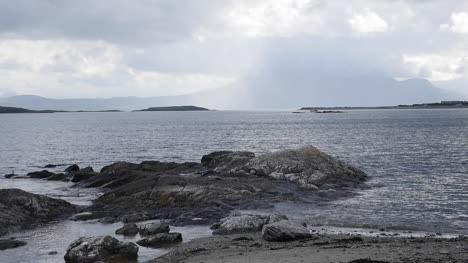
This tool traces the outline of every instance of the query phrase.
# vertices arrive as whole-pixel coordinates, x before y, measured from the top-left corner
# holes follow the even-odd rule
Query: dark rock
[[[46,170],[44,170],[42,171],[32,172],[27,174],[28,177],[38,179],[42,179],[47,178],[51,176],[55,175],[55,174]]]
[[[50,255],[56,255],[59,253],[56,251],[51,251],[47,254]]]
[[[128,214],[121,217],[120,220],[124,223],[131,223],[143,221],[150,219],[151,218],[147,215],[142,213],[135,213],[133,214]]]
[[[303,224],[296,222],[288,220],[281,221],[266,225],[263,227],[262,234],[263,238],[268,241],[291,241],[308,238],[312,238],[312,235],[308,229],[303,226]]]
[[[23,229],[29,228],[37,224],[45,223],[52,219],[72,213],[76,211],[75,206],[63,200],[55,199],[40,195],[33,194],[17,189],[0,189],[0,236],[9,232],[17,231]]]
[[[127,262],[131,260],[135,260],[138,256],[138,246],[133,243],[122,242],[110,236],[101,236],[99,237],[82,237],[73,242],[68,248],[64,258],[66,263],[94,263],[98,261],[109,262]]]
[[[139,228],[139,232],[141,236],[149,236],[154,235],[160,233],[168,233],[170,230],[168,223],[162,220],[156,220],[156,221],[149,223],[148,223],[144,225]]]
[[[73,177],[71,181],[76,183],[81,181],[86,180],[94,176],[98,175],[99,174],[93,171],[92,167],[87,167],[85,168],[80,170],[72,173],[73,175]]]
[[[322,152],[315,147],[310,146],[292,150],[287,150],[266,154],[255,158],[248,162],[245,166],[250,170],[260,171],[270,177],[275,179],[289,181],[309,189],[316,189],[322,185],[330,185],[347,186],[360,183],[367,179],[367,175],[362,171],[356,168],[346,164],[335,158]]]
[[[74,172],[76,172],[80,170],[79,166],[76,164],[74,164],[70,166],[65,169],[64,172],[67,174]]]
[[[236,215],[221,219],[219,223],[217,223],[210,228],[214,230],[213,235],[242,233],[259,232],[261,231],[264,224],[267,221],[265,217],[262,217],[254,215]]]
[[[15,248],[19,247],[24,246],[28,243],[24,241],[21,241],[13,239],[0,239],[0,250],[3,250]]]
[[[15,174],[11,173],[13,174],[6,174],[4,177],[8,179],[12,178],[17,175]]]
[[[90,212],[83,212],[81,213],[80,213],[73,215],[70,219],[74,221],[85,221],[89,220],[96,219],[96,215]]]
[[[210,154],[203,156],[201,160],[202,165],[206,167],[211,170],[220,171],[229,171],[233,169],[238,169],[242,167],[253,158],[255,157],[255,154],[251,152],[242,152],[222,151],[214,152]]]
[[[116,230],[115,233],[115,234],[120,235],[129,236],[133,236],[137,234],[138,234],[139,230],[138,226],[134,223],[129,223],[131,224],[126,224],[121,228]]]
[[[153,236],[137,241],[137,244],[142,246],[156,248],[164,247],[182,242],[182,235],[179,233],[160,233]]]
[[[61,181],[67,179],[67,176],[63,173],[58,173],[60,174],[55,174],[47,178],[47,180],[52,181]]]
[[[99,220],[99,222],[103,224],[111,224],[115,223],[119,221],[117,218],[113,217],[106,217]]]
[[[367,259],[359,259],[350,261],[347,263],[391,263],[388,261],[382,261],[369,259],[365,258]]]
[[[48,164],[43,167],[45,168],[54,168],[58,166],[59,165],[50,164]]]

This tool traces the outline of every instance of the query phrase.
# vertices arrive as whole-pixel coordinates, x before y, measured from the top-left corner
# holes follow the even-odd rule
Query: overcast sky
[[[0,0],[0,96],[31,94],[55,98],[92,98],[96,97],[180,95],[207,89],[230,87],[253,89],[260,87],[262,92],[267,92],[271,83],[280,83],[287,89],[297,85],[307,90],[307,83],[322,83],[329,79],[344,79],[356,77],[404,79],[423,78],[446,91],[459,93],[464,100],[468,97],[468,1],[452,0],[258,0],[79,0],[73,1],[51,0]],[[353,85],[342,89],[353,90]]]

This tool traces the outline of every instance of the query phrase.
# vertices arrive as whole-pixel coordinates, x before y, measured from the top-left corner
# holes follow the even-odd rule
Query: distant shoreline
[[[321,110],[361,110],[384,109],[451,109],[468,108],[468,101],[443,101],[439,103],[435,103],[415,104],[409,105],[387,106],[363,107],[303,107],[298,110],[308,110],[312,111]]]

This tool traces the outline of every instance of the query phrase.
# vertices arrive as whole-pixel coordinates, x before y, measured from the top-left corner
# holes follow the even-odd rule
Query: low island
[[[191,106],[176,106],[158,107],[152,107],[145,109],[139,110],[135,110],[135,112],[142,111],[209,111],[209,109],[201,107],[195,106]]]
[[[77,111],[73,111],[53,110],[33,110],[22,108],[14,107],[10,107],[0,106],[0,114],[15,113],[56,113],[61,112],[65,113],[76,112],[82,113],[91,112],[122,112],[119,110],[107,110],[89,111],[81,110]]]

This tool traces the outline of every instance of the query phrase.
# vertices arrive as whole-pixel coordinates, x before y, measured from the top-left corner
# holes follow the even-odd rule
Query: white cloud
[[[455,33],[464,34],[468,34],[468,13],[466,12],[461,12],[457,13],[453,13],[450,18],[452,23],[448,24],[441,24],[440,28],[445,31],[450,31]]]
[[[403,55],[403,63],[407,66],[408,70],[417,76],[426,78],[432,81],[450,81],[464,78],[468,78],[468,53],[463,51],[453,51],[451,52],[428,54],[417,54],[409,55],[407,54]]]
[[[391,29],[387,22],[376,13],[369,9],[365,9],[363,13],[358,14],[354,14],[348,21],[348,22],[351,27],[353,31],[359,34],[380,33],[390,31]]]

